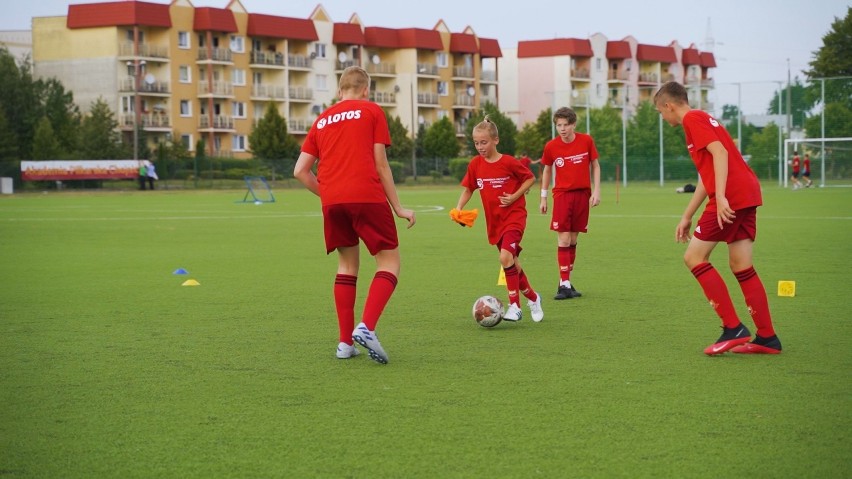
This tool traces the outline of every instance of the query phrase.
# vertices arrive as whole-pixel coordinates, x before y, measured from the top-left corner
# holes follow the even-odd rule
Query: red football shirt
[[[792,169],[793,173],[799,173],[800,169],[800,158],[798,155],[794,155],[792,159]]]
[[[589,134],[576,133],[573,142],[567,143],[560,137],[554,138],[546,144],[541,159],[541,163],[548,166],[553,165],[554,177],[554,192],[588,189],[591,189],[590,170],[590,163],[598,160],[598,153],[593,139]]]
[[[516,159],[509,155],[502,155],[496,162],[490,163],[482,156],[478,155],[469,162],[466,174],[460,184],[472,191],[479,189],[485,215],[489,244],[496,244],[506,231],[514,230],[522,232],[525,230],[527,215],[525,199],[525,195],[521,195],[516,201],[507,207],[501,207],[499,197],[504,193],[514,194],[525,180],[533,177],[532,172]]]
[[[706,209],[710,211],[716,211],[716,197],[715,172],[713,164],[713,155],[705,148],[712,142],[719,141],[728,152],[728,173],[726,185],[726,197],[731,208],[735,210],[751,207],[760,206],[762,202],[760,184],[755,174],[744,160],[726,129],[715,119],[704,111],[698,110],[691,110],[683,117],[683,128],[685,133],[687,146],[691,157],[696,166],[702,182],[708,194],[709,199]]]
[[[803,162],[803,167],[804,171],[809,172],[810,172],[810,161],[809,157],[806,156],[804,161]]]
[[[390,146],[390,135],[385,115],[382,109],[374,103],[363,100],[345,100],[332,105],[317,118],[309,132],[301,150],[318,158],[317,174],[321,203],[327,205],[346,203],[383,203],[387,200],[375,166],[374,145],[378,143]]]

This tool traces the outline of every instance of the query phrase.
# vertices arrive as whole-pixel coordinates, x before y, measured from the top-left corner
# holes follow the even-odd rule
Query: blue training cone
[[[183,268],[179,268],[172,273],[175,275],[184,275],[188,274],[188,271],[185,269]]]

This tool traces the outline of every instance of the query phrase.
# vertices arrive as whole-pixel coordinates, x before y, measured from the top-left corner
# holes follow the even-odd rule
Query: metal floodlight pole
[[[820,161],[821,165],[821,187],[825,187],[825,140],[824,142],[825,134],[825,119],[826,115],[825,92],[825,78],[821,78],[821,102],[822,106],[821,123],[821,133],[820,137],[822,138],[821,143]]]
[[[417,179],[416,154],[416,138],[417,133],[416,129],[418,125],[417,122],[416,99],[415,94],[414,81],[410,85],[411,97],[412,119],[412,138],[413,142],[412,149],[412,167],[413,179],[416,183]],[[416,80],[416,73],[415,75],[415,82]]]
[[[622,171],[622,181],[625,188],[627,187],[627,150],[626,139],[627,117],[627,96],[626,94],[627,88],[626,84],[623,89],[623,96],[622,100],[623,105],[622,112],[622,142],[623,146],[622,151],[623,160]]]
[[[741,83],[737,83],[738,93],[737,130],[738,148],[741,152],[743,151],[742,140],[742,118],[741,93]]]

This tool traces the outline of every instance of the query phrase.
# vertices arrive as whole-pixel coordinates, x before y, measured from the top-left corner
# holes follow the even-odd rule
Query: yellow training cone
[[[193,279],[189,279],[182,283],[182,286],[197,286],[201,284],[197,281]]]
[[[795,281],[778,281],[778,296],[787,297],[794,297],[795,295],[796,285]]]
[[[498,286],[507,284],[506,281],[505,272],[501,266],[499,273],[497,283]]]

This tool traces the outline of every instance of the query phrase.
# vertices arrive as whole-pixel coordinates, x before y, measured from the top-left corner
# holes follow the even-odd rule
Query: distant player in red
[[[800,162],[800,158],[797,152],[794,153],[791,164],[792,168],[791,179],[793,183],[792,187],[794,190],[802,187],[802,186],[799,180],[801,163]]]
[[[367,100],[370,88],[370,76],[361,67],[348,67],[341,75],[338,94],[341,101],[331,106],[317,118],[307,136],[294,170],[294,176],[321,198],[327,254],[337,249],[339,262],[333,290],[339,325],[339,343],[336,356],[345,360],[359,354],[352,341],[357,342],[368,350],[372,359],[384,365],[389,358],[375,335],[375,327],[397,284],[400,268],[397,231],[391,211],[409,222],[408,227],[415,225],[415,213],[401,206],[393,181],[385,150],[390,144],[390,136],[384,111],[374,103]],[[360,325],[354,326],[354,308],[356,297],[356,284],[359,267],[359,244],[361,240],[377,261],[377,269],[369,290]],[[311,169],[318,160],[317,175]]]
[[[812,186],[810,163],[811,163],[809,156],[810,155],[806,153],[804,158],[802,172],[802,176],[806,182],[805,187],[808,188]]]
[[[598,161],[598,154],[594,141],[590,135],[575,132],[577,117],[575,111],[563,106],[554,113],[553,118],[558,136],[546,144],[540,161],[544,166],[541,178],[540,213],[545,214],[548,208],[547,193],[551,182],[551,178],[555,178],[553,192],[554,202],[550,229],[557,232],[558,249],[557,256],[560,278],[555,299],[560,300],[582,296],[571,283],[570,276],[574,266],[579,233],[586,233],[588,228],[590,208],[600,204],[600,169]]]
[[[486,114],[485,119],[474,127],[472,134],[474,145],[479,155],[471,160],[461,184],[464,188],[454,211],[462,210],[471,198],[474,191],[479,190],[485,216],[489,243],[497,246],[501,265],[505,274],[510,305],[502,318],[509,321],[520,321],[522,316],[519,299],[521,293],[526,297],[533,321],[540,322],[544,315],[541,305],[541,296],[534,290],[522,268],[518,257],[522,251],[521,242],[526,226],[527,214],[524,194],[535,181],[534,175],[513,156],[500,154],[496,149],[499,139],[497,127]]]
[[[520,162],[531,171],[535,176],[535,172],[533,169],[532,165],[535,164],[540,164],[540,159],[535,161],[531,160],[527,154],[526,153],[522,153],[522,155],[519,159]]]
[[[776,354],[781,352],[781,344],[774,330],[764,286],[753,267],[752,252],[757,230],[756,221],[756,208],[762,204],[760,185],[755,173],[748,167],[725,128],[715,119],[703,111],[690,109],[686,88],[676,82],[668,82],[663,85],[654,97],[655,106],[664,120],[673,126],[681,124],[685,133],[687,147],[700,176],[696,189],[675,231],[675,241],[689,242],[684,257],[686,265],[698,281],[711,305],[722,320],[723,332],[719,339],[704,350],[709,356],[731,350],[736,353],[757,353]],[[728,244],[730,266],[741,287],[749,312],[757,329],[757,336],[750,343],[751,334],[738,317],[724,281],[709,261],[710,255],[720,241]],[[689,235],[694,214],[707,197],[708,202],[691,239]]]

